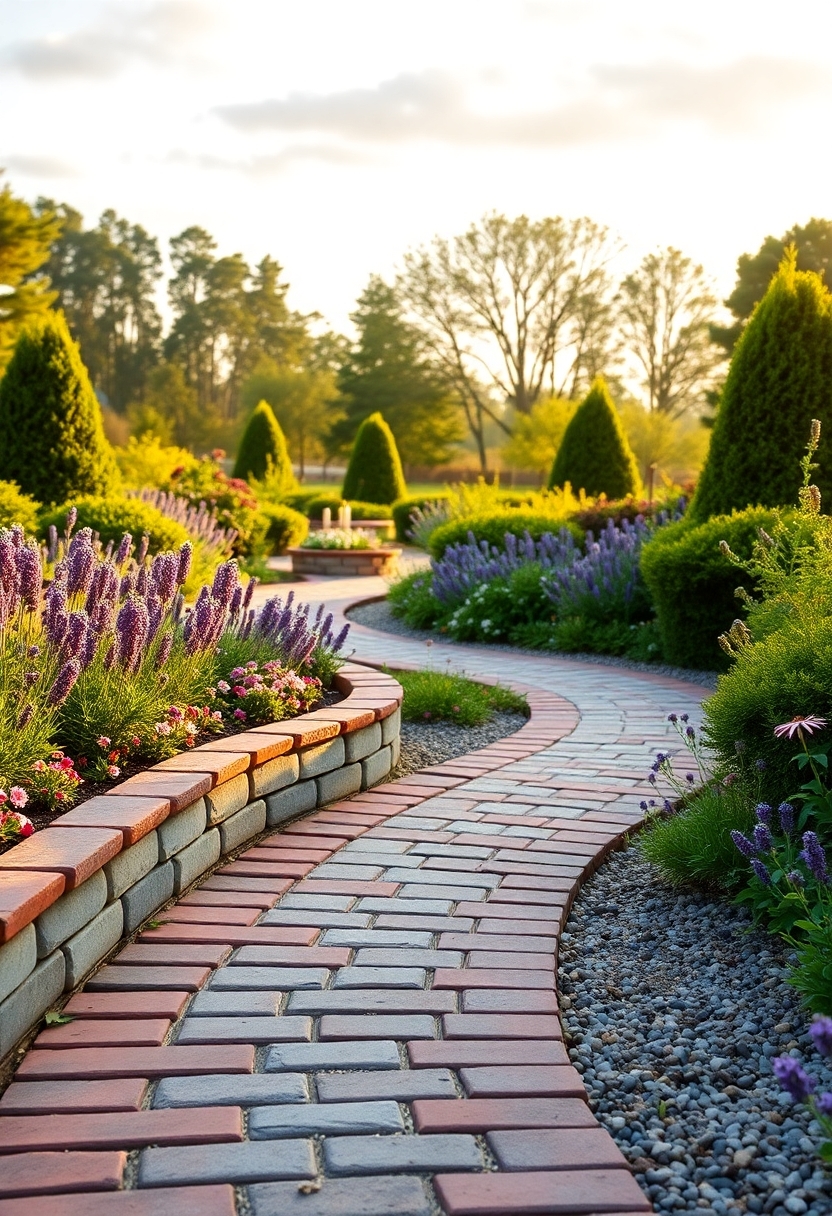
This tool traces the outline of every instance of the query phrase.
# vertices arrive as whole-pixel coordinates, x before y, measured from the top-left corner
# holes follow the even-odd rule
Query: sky
[[[815,0],[754,0],[440,0],[0,0],[0,162],[15,193],[33,201],[39,194],[72,204],[91,225],[108,206],[166,242],[190,224],[200,224],[216,237],[219,254],[241,253],[253,263],[268,252],[284,266],[293,308],[318,311],[340,331],[371,273],[392,277],[406,249],[460,232],[490,210],[533,217],[590,215],[623,241],[622,274],[655,248],[673,245],[704,265],[722,296],[731,290],[738,255],[814,216],[832,216],[832,7]]]

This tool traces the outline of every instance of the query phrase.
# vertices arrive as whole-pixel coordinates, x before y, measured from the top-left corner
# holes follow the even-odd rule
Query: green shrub
[[[238,533],[232,545],[236,556],[253,556],[263,551],[269,520],[260,512],[258,501],[251,488],[244,480],[227,477],[219,463],[207,455],[188,467],[173,472],[169,487],[179,496],[186,499],[191,506],[198,507],[202,501],[214,514],[221,527],[233,529]]]
[[[280,497],[296,488],[296,483],[283,432],[269,404],[265,401],[260,401],[251,414],[241,439],[233,472],[233,477],[245,480],[268,480],[270,490],[275,497]]]
[[[61,502],[79,495],[106,494],[115,484],[117,473],[112,451],[104,435],[100,408],[76,343],[72,340],[63,314],[51,312],[22,330],[0,385],[0,477],[14,480],[25,493],[44,503]]]
[[[437,528],[430,538],[430,552],[434,558],[441,558],[448,546],[467,542],[470,531],[477,541],[485,541],[499,549],[504,549],[506,534],[512,534],[520,538],[527,531],[536,542],[546,533],[557,534],[562,527],[566,527],[572,534],[577,543],[583,543],[584,532],[577,524],[545,514],[520,510],[513,510],[478,516],[473,516],[452,521]]]
[[[177,549],[191,537],[183,525],[171,519],[150,504],[131,498],[90,496],[75,499],[56,508],[52,508],[42,513],[39,520],[39,534],[44,537],[50,525],[54,525],[59,534],[63,533],[68,509],[74,505],[78,511],[76,531],[87,526],[98,534],[104,547],[111,541],[117,546],[125,532],[131,533],[137,545],[145,533],[150,537],[150,553]]]
[[[21,525],[28,536],[34,535],[37,528],[39,505],[33,498],[21,492],[18,486],[14,482],[0,481],[0,528],[8,528],[17,523]]]
[[[446,502],[451,497],[447,491],[439,491],[429,496],[407,496],[398,500],[392,504],[391,512],[395,527],[395,538],[400,543],[406,543],[409,539],[408,533],[411,526],[411,515],[417,508],[423,510],[429,503]]]
[[[317,489],[301,489],[282,495],[281,501],[292,508],[306,514],[306,504],[316,498],[320,497],[320,491]]]
[[[344,499],[366,502],[378,502],[391,503],[405,496],[407,491],[400,459],[392,432],[379,412],[370,415],[362,422],[357,434],[345,476],[342,491]]]
[[[691,506],[692,517],[698,521],[751,504],[778,505],[794,503],[800,481],[798,466],[812,418],[823,421],[817,481],[824,496],[832,493],[832,298],[817,273],[796,271],[794,251],[788,253],[738,341],[721,395],[708,457]]]
[[[427,570],[416,570],[398,580],[390,586],[387,597],[392,615],[401,619],[412,628],[421,629],[432,629],[448,612],[434,596],[431,589],[432,573]]]
[[[739,785],[726,787],[714,785],[701,788],[690,805],[670,816],[659,820],[646,830],[641,839],[641,852],[659,871],[664,879],[674,885],[687,885],[725,892],[734,891],[746,883],[748,875],[748,862],[738,851],[729,834],[735,829],[749,835],[753,829],[755,816],[748,797]]]
[[[483,685],[458,675],[427,670],[391,672],[404,688],[402,715],[405,721],[433,722],[452,721],[464,726],[477,726],[489,721],[495,712],[513,712],[525,714],[529,712],[526,698],[500,685],[493,686]]]
[[[324,508],[328,507],[331,512],[333,526],[337,525],[338,512],[341,504],[344,500],[335,495],[319,495],[306,501],[303,509],[308,518],[321,521]],[[391,518],[391,509],[389,505],[374,502],[356,501],[350,501],[353,523],[365,520],[387,520]]]
[[[654,605],[666,661],[679,666],[704,670],[726,670],[729,661],[716,641],[744,611],[734,591],[740,585],[752,591],[753,580],[720,552],[720,541],[727,541],[731,549],[742,558],[749,558],[760,527],[770,530],[775,520],[775,513],[761,507],[714,518],[698,526],[686,519],[659,529],[642,550],[640,568]]]
[[[260,503],[260,514],[268,520],[268,528],[266,532],[266,540],[270,554],[282,554],[290,547],[296,546],[306,539],[309,529],[309,522],[305,515],[281,503]]]
[[[581,490],[592,496],[604,494],[613,499],[637,494],[640,487],[638,467],[605,381],[599,376],[568,424],[553,464],[548,487],[564,487],[568,482],[576,492]]]

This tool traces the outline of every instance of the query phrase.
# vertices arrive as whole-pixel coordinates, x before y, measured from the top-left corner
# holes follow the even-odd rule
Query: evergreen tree
[[[240,443],[232,476],[246,480],[268,478],[270,488],[278,495],[289,492],[296,485],[284,435],[270,405],[262,399],[251,413]]]
[[[100,408],[78,350],[62,314],[51,312],[22,330],[0,387],[0,478],[14,480],[22,490],[43,503],[63,503],[78,495],[105,494],[112,488],[116,474],[113,456],[104,435]]]
[[[553,464],[548,488],[563,487],[568,481],[576,493],[583,489],[590,497],[604,494],[611,500],[638,493],[640,485],[637,463],[604,379],[596,377],[587,396],[578,408],[567,427]]]
[[[10,356],[20,330],[31,318],[44,315],[55,299],[57,294],[49,289],[49,279],[42,276],[42,268],[49,258],[50,246],[59,234],[60,224],[53,211],[44,209],[37,215],[23,200],[15,198],[7,185],[0,193],[0,285],[8,289],[0,298],[0,375]]]
[[[814,417],[823,423],[815,480],[825,496],[832,495],[832,297],[817,273],[797,270],[795,249],[790,248],[737,343],[722,393],[707,460],[690,509],[691,517],[699,521],[751,505],[776,506],[795,503],[801,475],[799,465]]]
[[[381,414],[376,412],[363,421],[358,431],[344,479],[342,493],[344,498],[372,503],[389,504],[406,495],[406,486],[397,447],[392,432]]]

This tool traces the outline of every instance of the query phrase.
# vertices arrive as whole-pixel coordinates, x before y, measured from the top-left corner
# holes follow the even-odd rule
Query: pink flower
[[[4,790],[0,790],[0,806],[4,805],[8,800],[8,796]]]
[[[137,736],[133,736],[131,739],[131,747],[138,748],[141,744],[141,739]]]
[[[211,718],[215,721],[222,721],[222,714],[221,710],[211,711]]]
[[[22,808],[27,805],[29,799],[26,791],[22,788],[18,786],[13,786],[10,791],[10,798],[12,805],[16,808]]]
[[[35,830],[33,823],[26,816],[18,815],[17,817],[19,825],[19,834],[25,838],[31,836]]]
[[[810,735],[816,730],[821,729],[826,726],[826,719],[815,716],[796,717],[789,722],[774,727],[774,736],[781,738],[793,738],[796,733],[801,735],[804,731]]]
[[[74,764],[71,758],[69,757],[62,756],[57,767],[62,771],[67,771],[73,769]]]
[[[217,689],[223,693],[227,693],[230,689],[230,685],[224,680],[220,680],[217,684]]]
[[[59,802],[65,800],[66,796],[64,792],[60,790],[56,790],[54,794],[55,800]]]
[[[109,776],[114,778],[120,776],[120,768],[115,765],[109,765],[107,768],[107,773]]]
[[[154,728],[158,736],[168,736],[171,732],[171,727],[169,723],[165,722],[156,722]]]
[[[109,748],[111,744],[111,738],[104,736],[102,736],[97,739],[98,746],[105,750]]]
[[[33,763],[32,767],[33,771],[40,772],[45,771],[47,766],[43,760],[38,760]]]
[[[431,711],[425,711],[423,715],[424,719],[430,719],[432,715],[431,716]]]
[[[453,706],[452,709],[454,713],[459,713],[460,711],[460,707],[458,706]]]
[[[247,717],[246,713],[240,708],[234,710],[233,717],[241,721],[245,721]]]
[[[247,694],[247,689],[242,685],[238,685],[233,688],[233,692],[235,696],[239,697],[243,697]]]

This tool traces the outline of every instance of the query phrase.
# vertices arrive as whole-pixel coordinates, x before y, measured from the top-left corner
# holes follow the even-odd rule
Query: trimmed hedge
[[[388,520],[392,517],[390,505],[361,501],[350,501],[353,522],[364,520]],[[329,507],[332,515],[333,526],[337,526],[338,511],[343,499],[337,496],[320,495],[306,502],[303,510],[309,519],[321,520],[324,507]]]
[[[344,499],[365,502],[384,502],[391,503],[405,496],[407,491],[399,455],[393,434],[380,412],[369,415],[362,423],[357,434],[343,482],[342,492]]]
[[[272,555],[284,553],[288,548],[301,544],[308,534],[309,522],[305,515],[282,503],[260,503],[259,513],[268,520],[268,527],[265,538],[268,551]]]
[[[473,516],[451,521],[438,527],[433,533],[430,540],[430,553],[436,559],[441,558],[448,546],[467,542],[471,532],[479,543],[484,540],[499,549],[504,549],[506,533],[521,538],[527,531],[536,542],[546,533],[557,534],[562,527],[566,527],[580,545],[584,539],[583,529],[573,521],[522,510],[513,510],[480,516]]]
[[[252,411],[241,439],[232,476],[248,481],[252,479],[262,480],[268,477],[270,488],[277,498],[294,488],[296,483],[283,432],[269,404],[263,399]]]
[[[589,392],[568,424],[553,464],[548,486],[563,488],[568,482],[576,493],[582,490],[589,496],[604,494],[611,498],[620,498],[638,493],[640,486],[638,466],[604,379],[597,376]]]
[[[28,537],[33,535],[37,529],[40,506],[31,496],[24,494],[14,482],[6,481],[0,481],[0,527],[8,528],[16,523],[22,525]]]
[[[64,531],[66,515],[72,505],[77,509],[76,531],[88,526],[98,534],[103,545],[111,541],[117,546],[125,532],[131,533],[137,545],[144,533],[150,537],[149,551],[153,553],[176,549],[191,538],[184,526],[171,519],[149,504],[137,499],[89,496],[75,499],[41,514],[39,522],[40,535],[44,537],[49,526],[54,525],[60,534]]]
[[[749,558],[760,527],[771,530],[776,517],[772,509],[750,508],[745,511],[714,517],[699,526],[686,519],[659,529],[642,550],[640,568],[654,605],[662,640],[663,657],[671,664],[701,670],[726,670],[730,662],[716,641],[744,611],[734,592],[740,586],[753,591],[753,579],[720,553],[720,541],[726,540],[734,553],[743,558]]]

